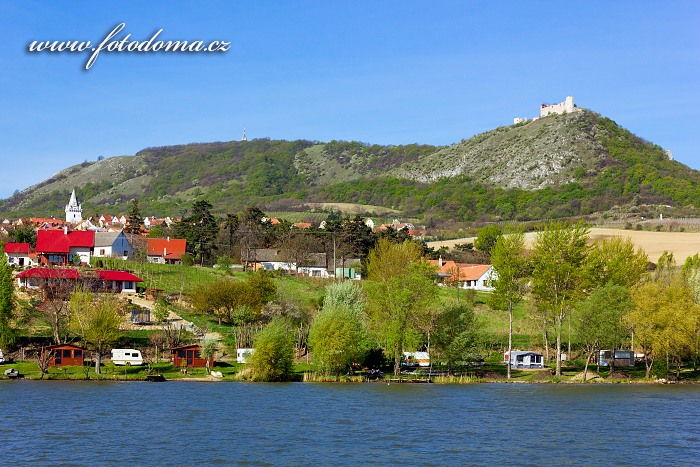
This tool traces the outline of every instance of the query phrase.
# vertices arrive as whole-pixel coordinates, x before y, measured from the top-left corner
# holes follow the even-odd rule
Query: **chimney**
[[[64,226],[64,235],[67,235],[68,231],[67,226]]]
[[[170,239],[168,235],[166,239],[167,240],[168,244]]]

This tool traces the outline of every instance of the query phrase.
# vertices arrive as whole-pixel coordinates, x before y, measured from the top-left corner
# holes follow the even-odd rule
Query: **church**
[[[65,206],[66,220],[67,223],[76,224],[82,222],[82,206],[78,203],[76,198],[75,189],[73,189],[68,205]]]

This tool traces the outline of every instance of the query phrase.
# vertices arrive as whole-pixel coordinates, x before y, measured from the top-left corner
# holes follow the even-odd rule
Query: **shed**
[[[201,356],[201,345],[196,344],[189,345],[171,348],[171,363],[176,367],[181,367],[185,366],[188,368],[203,367],[207,367],[207,360]],[[213,358],[209,360],[209,368],[213,367],[214,363]]]
[[[50,352],[49,366],[83,366],[84,362],[85,348],[71,344],[56,344],[58,345],[53,345],[42,348],[42,352]]]
[[[542,354],[531,351],[514,351],[516,350],[510,352],[512,359],[510,360],[511,368],[544,368],[544,362]],[[510,357],[508,352],[504,352],[504,363],[508,364]]]

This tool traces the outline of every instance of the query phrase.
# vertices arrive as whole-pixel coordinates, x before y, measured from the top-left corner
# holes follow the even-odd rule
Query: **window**
[[[69,349],[63,349],[63,358],[71,358],[71,350]]]
[[[74,350],[74,358],[82,358],[82,350],[78,349]]]
[[[105,249],[101,248],[100,251],[100,255],[103,256],[104,256],[105,252]]]
[[[186,351],[184,350],[178,350],[177,354],[178,358],[186,358]]]

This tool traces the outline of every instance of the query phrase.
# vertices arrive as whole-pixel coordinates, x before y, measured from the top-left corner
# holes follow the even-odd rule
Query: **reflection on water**
[[[157,383],[48,382],[14,381],[0,383],[0,433],[5,461],[14,464],[144,464],[158,462],[167,465],[240,464],[271,465],[329,464],[420,465],[508,464],[529,465],[573,463],[584,464],[696,464],[700,458],[700,386],[479,384],[470,385],[346,384],[269,384],[177,382]]]

